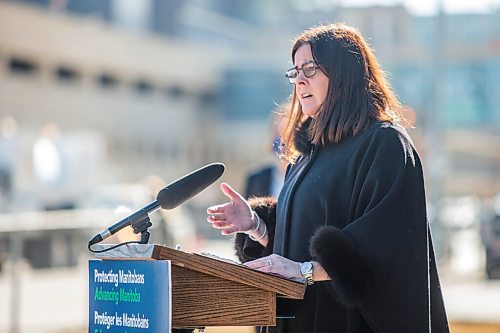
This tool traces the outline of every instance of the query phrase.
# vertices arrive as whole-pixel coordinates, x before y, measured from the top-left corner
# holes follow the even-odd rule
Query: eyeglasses
[[[285,77],[287,77],[290,83],[294,84],[299,74],[299,71],[302,70],[303,72],[305,77],[308,78],[313,77],[316,73],[316,69],[320,66],[317,66],[315,62],[312,60],[308,62],[303,64],[300,68],[294,67],[290,69],[288,69],[285,73]]]

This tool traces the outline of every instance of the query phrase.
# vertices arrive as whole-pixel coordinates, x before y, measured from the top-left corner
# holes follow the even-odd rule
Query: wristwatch
[[[307,283],[307,285],[311,285],[314,283],[313,274],[313,263],[311,262],[304,262],[300,264],[300,272],[305,279]]]

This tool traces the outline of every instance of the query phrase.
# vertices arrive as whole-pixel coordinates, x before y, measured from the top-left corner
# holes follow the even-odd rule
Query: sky
[[[492,11],[495,9],[500,9],[500,0],[336,0],[337,4],[345,6],[358,6],[381,5],[391,5],[402,4],[415,15],[432,15],[436,13],[438,7],[438,3],[442,1],[445,12],[452,14],[457,13],[487,13]]]

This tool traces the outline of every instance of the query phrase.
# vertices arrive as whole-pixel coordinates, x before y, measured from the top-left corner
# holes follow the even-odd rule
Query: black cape
[[[406,132],[402,128],[384,123],[375,123],[358,135],[345,138],[341,143],[308,149],[306,145],[300,158],[289,170],[277,204],[271,199],[253,199],[251,205],[267,223],[271,240],[265,249],[242,234],[236,236],[237,253],[242,261],[274,253],[300,262],[313,259],[319,262],[329,274],[331,281],[319,282],[307,288],[305,299],[300,301],[282,300],[278,306],[278,314],[294,315],[296,319],[284,321],[270,331],[284,332],[449,332],[426,213],[424,185],[420,160]]]

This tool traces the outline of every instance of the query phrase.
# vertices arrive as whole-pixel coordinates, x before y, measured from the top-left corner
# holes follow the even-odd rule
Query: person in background
[[[245,186],[245,198],[256,197],[265,197],[269,196],[277,198],[281,190],[283,184],[287,163],[279,157],[281,156],[283,147],[280,134],[283,126],[283,116],[279,111],[273,114],[271,128],[271,133],[273,140],[272,151],[274,156],[272,162],[269,163],[253,172],[248,175]]]
[[[34,173],[37,183],[41,208],[44,210],[53,210],[74,209],[76,205],[73,195],[74,189],[71,189],[69,154],[69,150],[65,145],[65,140],[62,136],[59,126],[53,122],[49,122],[42,127],[41,134],[35,141],[33,145],[33,163]]]
[[[294,319],[279,320],[276,327],[264,328],[269,332],[293,333],[298,332],[407,332],[449,332],[427,217],[424,185],[421,162],[399,115],[400,105],[370,48],[357,30],[344,24],[327,24],[306,30],[295,39],[291,54],[293,65],[285,74],[293,86],[287,124],[283,136],[285,147],[284,156],[290,163],[279,198],[255,198],[247,200],[224,182],[220,187],[230,202],[209,207],[207,220],[224,235],[236,233],[235,246],[240,260],[253,269],[282,276],[289,279],[301,279],[308,284],[303,300],[279,299],[278,314],[294,316]]]
[[[8,212],[14,195],[14,184],[16,164],[18,151],[17,146],[17,121],[12,117],[8,116],[1,119],[0,124],[0,212]]]

